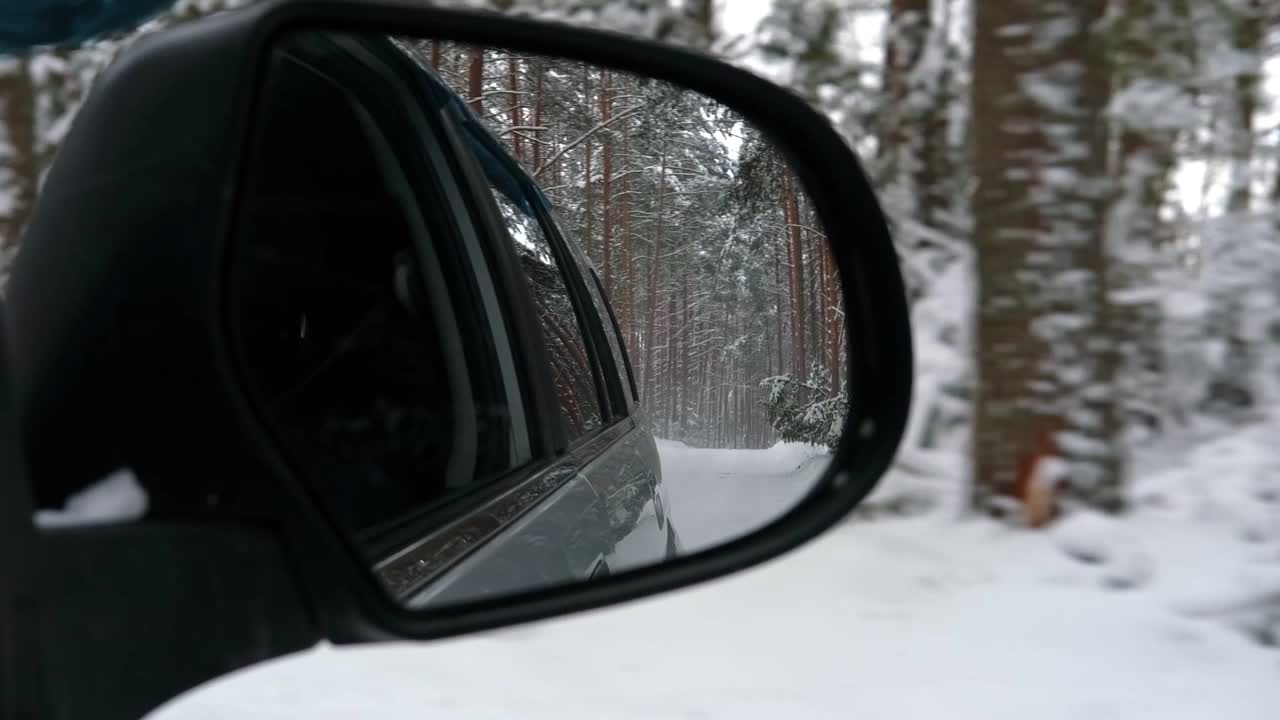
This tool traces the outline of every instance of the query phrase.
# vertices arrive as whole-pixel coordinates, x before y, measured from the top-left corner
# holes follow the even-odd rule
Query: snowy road
[[[826,465],[825,456],[813,449],[797,444],[780,445],[761,451],[694,449],[681,443],[659,440],[663,476],[670,498],[673,521],[688,552],[705,549],[750,532],[781,516],[807,494]]]
[[[1176,612],[1179,601],[1210,578],[1269,572],[1273,566],[1237,549],[1241,541],[1224,524],[1167,509],[1119,528],[1085,521],[1052,534],[1020,532],[982,522],[953,522],[937,517],[842,524],[812,544],[760,568],[705,586],[596,613],[430,645],[338,650],[326,647],[209,685],[157,712],[159,720],[338,718],[507,720],[774,719],[817,720],[858,717],[976,720],[1272,720],[1280,716],[1280,651],[1260,647],[1224,624]],[[772,471],[761,455],[730,458],[745,477],[733,492],[711,485],[736,480],[723,458],[712,465],[696,464],[709,458],[683,457],[663,473],[673,483],[700,478],[705,485],[680,488],[681,500],[702,497],[707,533],[687,532],[690,544],[712,541],[715,529],[732,525],[724,507],[735,496],[785,504],[794,496],[763,481]],[[1093,544],[1107,557],[1092,565],[1071,558],[1062,548]],[[1116,589],[1116,574],[1138,581],[1133,589]],[[1141,532],[1142,549],[1120,536]]]

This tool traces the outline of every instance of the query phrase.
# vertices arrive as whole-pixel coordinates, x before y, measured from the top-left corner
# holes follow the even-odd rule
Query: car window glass
[[[412,132],[371,118],[402,117],[406,97],[389,76],[373,84],[370,73],[353,68],[351,58],[326,47],[327,78],[290,59],[275,64],[259,123],[262,133],[251,163],[233,270],[233,312],[238,323],[242,362],[267,422],[295,468],[339,520],[356,533],[376,534],[529,461],[527,453],[519,453],[505,387],[511,380],[498,371],[489,330],[478,314],[453,310],[475,305],[467,296],[469,268],[416,182],[410,182],[412,158],[419,157]],[[366,78],[367,87],[352,88],[343,73]],[[402,107],[399,113],[369,110],[383,104]]]
[[[546,345],[562,417],[571,442],[602,426],[602,412],[590,360],[565,278],[553,254],[550,240],[536,219],[516,202],[527,205],[527,196],[515,195],[514,199],[495,185],[494,194],[504,225],[510,237],[530,291]]]
[[[606,327],[603,332],[606,337],[619,383],[626,393],[630,393],[633,399],[639,399],[629,361],[625,354],[624,343],[615,317],[594,270],[587,270],[584,274],[584,279],[598,316]]]

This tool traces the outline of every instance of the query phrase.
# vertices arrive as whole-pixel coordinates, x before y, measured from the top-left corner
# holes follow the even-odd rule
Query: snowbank
[[[813,543],[764,566],[708,585],[595,613],[436,644],[340,650],[327,647],[214,683],[156,712],[157,720],[221,718],[466,718],[470,720],[643,720],[681,716],[706,720],[839,719],[864,716],[959,720],[1076,720],[1093,717],[1120,720],[1272,720],[1280,715],[1280,651],[1262,644],[1268,627],[1280,627],[1280,544],[1275,517],[1280,450],[1271,451],[1277,428],[1262,426],[1241,433],[1159,448],[1139,461],[1135,511],[1119,519],[1079,511],[1046,532],[1015,529],[986,520],[957,520],[951,511],[840,524]],[[755,451],[701,450],[662,440],[659,445],[674,517],[692,550],[777,516],[805,493],[823,466],[807,448],[782,445]],[[959,497],[961,484],[942,455],[895,468],[883,491],[918,486]]]
[[[759,449],[732,449],[694,448],[683,442],[662,438],[654,438],[660,454],[670,452],[694,452],[707,454],[708,459],[714,462],[723,462],[740,467],[743,458],[749,458],[752,466],[758,473],[782,473],[791,472],[815,462],[826,462],[831,453],[827,448],[803,442],[789,442],[779,441],[769,448]]]
[[[343,649],[325,648],[212,684],[155,713],[155,720],[376,718],[386,720],[433,717],[475,720],[648,720],[685,717],[706,720],[843,719],[867,716],[930,720],[1079,720],[1085,718],[1185,720],[1271,720],[1280,716],[1279,657],[1227,628],[1171,613],[1151,592],[1113,592],[1095,583],[1097,568],[1068,558],[1043,534],[1012,530],[987,522],[946,522],[920,518],[841,525],[812,544],[765,566],[709,585],[586,615],[462,639],[416,646]]]
[[[664,484],[668,491],[672,517],[686,550],[692,552],[721,544],[759,528],[780,517],[808,493],[827,466],[829,455],[825,449],[802,443],[778,443],[767,449],[736,450],[691,448],[683,443],[658,440]]]

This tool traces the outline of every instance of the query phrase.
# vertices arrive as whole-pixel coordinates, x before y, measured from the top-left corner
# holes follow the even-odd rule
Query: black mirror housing
[[[852,151],[824,118],[794,95],[746,72],[698,54],[610,33],[388,0],[273,1],[201,20],[140,40],[97,81],[47,178],[11,280],[5,312],[19,428],[36,508],[56,506],[71,492],[121,466],[133,467],[147,488],[151,504],[145,521],[125,526],[21,533],[33,546],[14,586],[27,588],[15,608],[39,608],[25,639],[39,655],[44,677],[95,678],[94,682],[39,691],[39,683],[27,683],[27,705],[56,716],[134,717],[207,679],[326,640],[337,643],[441,638],[600,607],[700,582],[763,562],[806,542],[841,519],[868,494],[889,466],[906,423],[913,370],[905,291],[885,217]],[[757,532],[708,552],[584,585],[541,590],[420,613],[392,603],[302,484],[257,421],[227,344],[227,251],[265,60],[274,37],[298,27],[425,35],[577,59],[669,81],[718,100],[758,126],[786,154],[827,229],[845,295],[849,374],[867,379],[830,467],[813,492],[787,515]],[[124,643],[131,647],[127,664],[113,657]]]

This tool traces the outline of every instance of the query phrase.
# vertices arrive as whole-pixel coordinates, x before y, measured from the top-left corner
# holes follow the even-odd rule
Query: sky
[[[724,34],[732,36],[750,34],[767,13],[771,4],[770,0],[719,0],[715,4],[714,12],[721,30]]]

